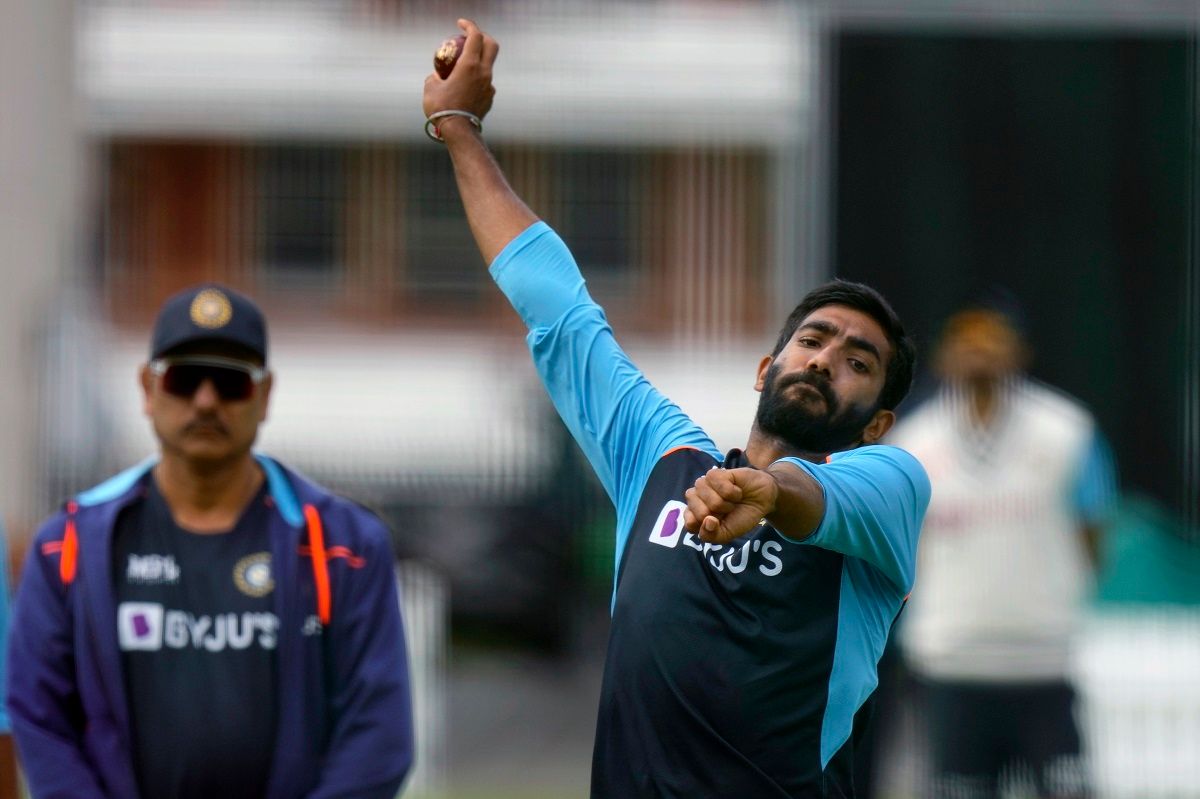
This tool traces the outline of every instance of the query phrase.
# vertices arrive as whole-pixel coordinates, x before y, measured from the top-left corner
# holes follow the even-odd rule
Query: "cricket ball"
[[[446,39],[435,52],[433,61],[435,71],[441,79],[447,79],[463,50],[466,39],[465,35],[460,34]]]

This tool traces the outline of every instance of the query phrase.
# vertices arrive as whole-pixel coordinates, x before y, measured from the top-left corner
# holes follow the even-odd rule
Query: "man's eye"
[[[819,346],[819,342],[815,339],[810,337],[803,337],[798,340],[798,343],[802,346],[806,347],[810,347]]]
[[[863,362],[859,360],[855,359],[851,359],[850,362],[851,365],[854,370],[861,373],[865,373],[869,371],[869,367]]]

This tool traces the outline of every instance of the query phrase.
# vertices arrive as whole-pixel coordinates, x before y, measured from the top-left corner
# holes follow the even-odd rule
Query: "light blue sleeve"
[[[529,329],[527,340],[536,367],[560,416],[584,452],[617,509],[617,558],[619,562],[644,484],[658,459],[672,448],[691,446],[721,458],[714,443],[690,418],[652,386],[617,343],[602,309],[591,299],[573,257],[558,235],[544,222],[537,222],[509,243],[489,267],[492,276]]]
[[[1104,522],[1112,511],[1117,498],[1117,478],[1114,458],[1108,445],[1101,433],[1095,431],[1084,456],[1074,490],[1074,504],[1084,522],[1090,524],[1099,524]]]
[[[824,515],[816,530],[800,543],[824,548],[864,560],[879,570],[906,595],[911,589],[914,581],[918,536],[931,495],[930,483],[923,467],[912,455],[895,446],[870,445],[834,455],[829,463],[815,464],[791,457],[782,459],[808,472],[822,486],[825,502]]]

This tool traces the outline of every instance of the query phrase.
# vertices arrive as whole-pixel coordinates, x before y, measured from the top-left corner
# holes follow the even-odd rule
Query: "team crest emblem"
[[[232,306],[227,296],[222,292],[216,289],[205,289],[196,295],[190,307],[190,318],[197,326],[210,329],[214,329],[222,327],[230,321],[232,314]]]
[[[262,597],[270,593],[275,588],[270,563],[271,558],[269,552],[259,552],[247,556],[238,561],[233,570],[233,576],[236,586],[242,593],[255,598]]]

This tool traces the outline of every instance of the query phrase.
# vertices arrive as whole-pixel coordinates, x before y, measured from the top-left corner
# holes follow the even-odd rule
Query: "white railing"
[[[449,602],[447,581],[435,568],[418,561],[401,561],[395,568],[408,653],[416,746],[416,762],[403,790],[406,799],[418,799],[440,796],[445,792],[447,783],[446,685]]]

